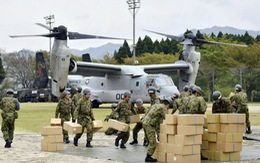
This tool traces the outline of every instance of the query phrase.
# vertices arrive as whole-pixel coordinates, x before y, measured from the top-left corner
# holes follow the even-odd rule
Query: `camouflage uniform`
[[[1,128],[3,135],[4,140],[6,141],[10,141],[11,144],[13,139],[14,134],[15,124],[15,119],[19,118],[18,117],[18,113],[15,111],[18,111],[20,108],[19,103],[17,99],[12,97],[12,96],[7,94],[7,97],[5,97],[1,100],[0,105],[0,109],[2,110],[1,114],[2,118],[2,124]]]
[[[236,93],[231,97],[230,98],[232,105],[236,110],[236,113],[245,113],[246,115],[246,126],[247,128],[251,127],[249,117],[249,112],[247,104],[247,97],[246,93],[242,92],[237,92],[239,93]]]
[[[137,122],[139,123],[136,123],[135,127],[133,129],[133,139],[136,140],[137,140],[138,136],[138,132],[143,128],[142,122]],[[136,108],[135,111],[137,114],[144,114],[148,111],[147,110],[143,105],[141,108],[141,109]]]
[[[71,99],[66,100],[63,98],[61,99],[60,99],[56,107],[55,118],[58,118],[58,116],[61,120],[61,126],[63,127],[64,122],[66,121],[70,121],[71,115],[72,114],[71,111],[72,107],[73,107]],[[64,139],[68,139],[69,138],[68,131],[67,131],[63,129],[63,137]]]
[[[181,103],[181,99],[177,98],[175,100],[174,98],[173,109],[171,114],[173,114],[178,110],[179,110],[179,114],[182,114]]]
[[[116,110],[114,111],[118,113],[118,119],[116,120],[123,122],[127,124],[130,124],[131,107],[131,102],[127,102],[124,100],[122,101],[118,104]],[[128,140],[130,135],[130,128],[129,126],[128,131],[124,132],[121,131],[118,135],[116,139],[116,140],[120,141],[118,140],[122,139],[121,144],[125,144]]]
[[[114,111],[112,111],[111,114],[106,116],[105,121],[108,121],[110,119],[117,119],[118,115],[118,113]],[[117,130],[110,127],[105,131],[106,136],[107,135],[112,135],[118,132],[117,131]]]
[[[189,95],[187,96],[185,96],[179,99],[179,104],[177,109],[179,110],[179,114],[188,114],[189,110],[188,109],[188,104],[190,100],[191,96]],[[173,110],[175,107],[174,105]]]
[[[78,100],[81,98],[82,98],[82,97],[81,93],[75,92],[77,93],[74,93],[73,97],[72,95],[72,106],[74,107],[71,108],[72,118],[75,116],[73,115],[76,109]]]
[[[204,97],[199,96],[195,96],[194,94],[190,96],[190,99],[188,105],[188,111],[185,113],[183,114],[203,114],[205,113],[207,108],[207,104],[206,101],[202,98]]]
[[[187,91],[184,91],[180,93],[180,98],[186,97],[190,95],[191,94]]]
[[[213,102],[212,111],[213,115],[215,113],[233,113],[234,111],[234,110],[229,99],[225,98],[221,98],[219,102],[215,101],[216,102]]]
[[[147,154],[151,156],[154,152],[156,148],[156,133],[159,133],[158,128],[154,127],[156,126],[160,126],[160,123],[165,119],[165,115],[167,111],[167,110],[163,104],[155,104],[154,106],[153,104],[150,110],[144,118],[142,122],[143,122],[143,127],[147,136],[148,141],[149,143],[148,147]]]
[[[152,108],[152,105],[156,104],[160,104],[160,98],[156,95],[152,96],[150,99],[150,104]]]
[[[93,131],[92,133],[93,127],[92,121],[94,120],[94,116],[92,110],[92,104],[90,99],[87,100],[87,99],[82,98],[78,101],[76,109],[74,113],[74,119],[77,119],[77,121],[81,126],[82,124],[82,133],[78,134],[75,135],[75,139],[77,139],[81,138],[81,137],[84,132],[85,127],[87,130],[87,141],[91,142],[93,137]]]

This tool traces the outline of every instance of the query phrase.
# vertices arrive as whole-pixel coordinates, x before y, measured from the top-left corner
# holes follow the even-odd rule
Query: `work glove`
[[[72,123],[75,123],[77,121],[74,119],[72,119]]]

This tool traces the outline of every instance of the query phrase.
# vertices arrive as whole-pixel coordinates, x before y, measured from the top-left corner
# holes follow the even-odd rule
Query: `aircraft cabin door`
[[[131,91],[133,99],[136,100],[137,98],[141,98],[141,81],[138,79],[132,79],[131,86]]]

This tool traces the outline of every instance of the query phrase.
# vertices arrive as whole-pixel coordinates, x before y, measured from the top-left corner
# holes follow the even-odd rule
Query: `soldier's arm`
[[[90,105],[90,112],[91,120],[95,121],[93,120],[95,120],[94,115],[92,109],[92,105]]]
[[[18,100],[16,98],[16,103],[15,110],[18,111],[20,110],[20,104]]]
[[[234,113],[235,111],[236,110],[232,107],[231,102],[232,101],[228,100],[226,102],[227,106],[226,109],[227,107],[227,112],[230,113]]]
[[[207,104],[205,100],[204,101],[203,97],[201,97],[200,104],[201,113],[204,114],[205,113],[207,108]]]
[[[80,106],[81,101],[80,99],[77,103],[77,105],[73,115],[74,116],[73,118],[75,121],[78,117],[79,110],[81,106],[81,104]]]
[[[175,100],[173,104],[173,109],[171,114],[173,114],[177,111],[178,107],[177,102]]]
[[[60,106],[60,101],[59,101],[56,107],[55,116],[55,118],[58,118]]]
[[[212,114],[216,113],[216,105],[217,104],[213,103],[212,108]]]

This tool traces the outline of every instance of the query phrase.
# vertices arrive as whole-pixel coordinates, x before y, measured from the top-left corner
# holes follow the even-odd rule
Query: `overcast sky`
[[[133,38],[133,22],[132,15],[125,0],[37,0],[0,0],[0,15],[1,19],[0,42],[0,49],[4,50],[8,52],[18,51],[24,48],[32,50],[49,50],[49,38],[20,38],[15,39],[9,38],[9,35],[28,34],[44,34],[50,31],[33,24],[38,23],[46,24],[44,17],[50,15],[55,15],[55,21],[54,26],[65,25],[69,31],[82,33],[116,37]],[[136,16],[136,40],[141,37],[148,35],[153,39],[161,39],[162,37],[142,30],[147,29],[169,34],[178,35],[189,29],[198,29],[209,28],[215,25],[220,26],[230,26],[241,29],[254,30],[260,30],[260,12],[259,8],[260,4],[260,0],[140,0],[141,4]],[[76,40],[68,41],[68,47],[82,50],[91,47],[96,47],[110,42],[117,43],[123,43],[123,41],[103,40]],[[131,40],[128,44],[132,44]]]

